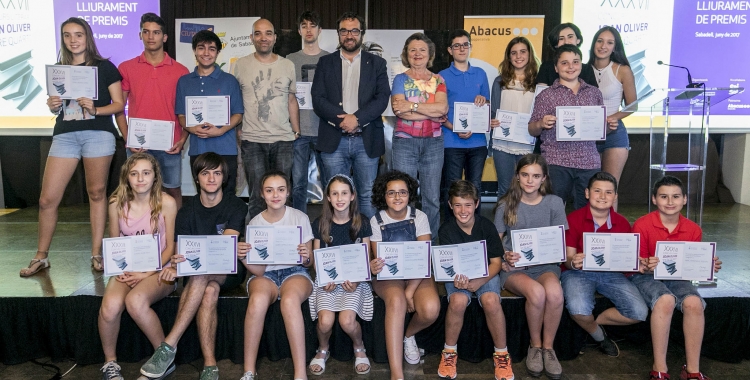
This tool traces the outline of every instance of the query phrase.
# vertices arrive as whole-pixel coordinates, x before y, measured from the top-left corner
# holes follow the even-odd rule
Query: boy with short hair
[[[700,353],[705,323],[704,314],[705,302],[690,281],[662,281],[653,279],[653,271],[660,261],[655,255],[657,241],[686,241],[701,242],[702,232],[700,226],[680,214],[682,207],[686,204],[687,200],[682,183],[678,178],[667,175],[655,183],[652,195],[652,203],[657,206],[656,210],[638,219],[634,224],[633,231],[639,233],[641,237],[639,273],[632,275],[631,280],[637,287],[652,311],[651,320],[651,328],[654,362],[649,379],[670,379],[667,372],[666,355],[672,316],[675,306],[683,313],[683,327],[685,339],[686,365],[682,366],[680,380],[711,380],[699,371]],[[721,267],[721,262],[716,256],[713,271],[718,272]]]
[[[585,191],[589,204],[571,213],[567,216],[569,228],[566,232],[567,260],[562,266],[561,280],[566,306],[572,319],[587,332],[598,344],[601,351],[607,355],[615,357],[619,356],[619,349],[616,343],[607,336],[601,325],[629,325],[646,320],[648,309],[638,289],[622,272],[590,271],[582,271],[584,257],[583,248],[583,233],[631,233],[631,226],[627,219],[614,211],[613,206],[617,199],[617,181],[610,173],[598,172],[592,176]],[[604,311],[595,318],[592,313],[595,305],[595,295],[597,291],[616,305]]]
[[[469,280],[464,274],[456,274],[454,281],[445,283],[449,304],[445,324],[445,343],[438,369],[438,375],[443,378],[455,379],[457,375],[456,365],[457,359],[457,341],[463,325],[464,313],[471,300],[472,293],[476,295],[484,312],[495,349],[493,356],[495,379],[514,379],[510,356],[507,350],[505,317],[501,305],[500,285],[498,275],[502,266],[501,256],[504,251],[501,241],[493,222],[474,212],[479,205],[479,196],[477,188],[470,182],[465,180],[457,180],[449,187],[449,205],[455,217],[443,223],[439,230],[439,240],[441,245],[459,244],[486,240],[488,262],[488,277]]]

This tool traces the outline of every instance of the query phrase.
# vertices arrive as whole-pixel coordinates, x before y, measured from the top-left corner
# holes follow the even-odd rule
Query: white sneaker
[[[253,380],[257,379],[257,374],[253,374],[251,371],[247,371],[240,380]]]
[[[410,364],[418,364],[420,361],[420,351],[415,340],[414,336],[410,337],[405,337],[403,342],[404,344],[404,359]]]

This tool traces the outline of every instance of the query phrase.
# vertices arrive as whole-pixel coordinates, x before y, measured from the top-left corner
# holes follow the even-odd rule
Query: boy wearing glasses
[[[448,201],[448,186],[455,181],[462,179],[462,174],[465,174],[465,179],[471,182],[481,194],[481,179],[487,154],[487,142],[484,134],[472,134],[472,132],[458,133],[453,132],[453,116],[455,102],[472,102],[479,107],[488,103],[490,97],[489,84],[486,73],[482,68],[472,66],[469,62],[471,50],[471,36],[467,31],[459,29],[452,32],[449,37],[450,43],[447,49],[453,60],[450,67],[441,71],[439,75],[443,77],[446,83],[449,109],[446,118],[443,122],[444,150],[442,201],[444,207]],[[447,221],[454,218],[453,214],[447,207],[444,214]],[[476,207],[477,216],[480,208]]]
[[[347,12],[340,17],[336,24],[339,36],[339,50],[319,59],[311,90],[314,111],[320,117],[317,148],[321,153],[326,179],[322,182],[327,183],[332,176],[339,174],[351,175],[358,190],[358,199],[361,212],[369,218],[375,214],[371,199],[373,183],[377,175],[377,170],[380,156],[385,152],[383,125],[381,115],[388,105],[390,93],[386,61],[382,58],[362,50],[362,43],[366,28],[365,19],[352,12]]]

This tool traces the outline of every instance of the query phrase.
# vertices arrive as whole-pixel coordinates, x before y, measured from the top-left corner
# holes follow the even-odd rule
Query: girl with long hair
[[[634,76],[625,53],[622,39],[617,29],[610,26],[605,26],[595,33],[591,46],[588,64],[592,67],[596,75],[599,88],[602,93],[605,106],[607,110],[607,121],[609,129],[605,142],[597,142],[597,149],[602,155],[602,170],[613,175],[618,183],[629,154],[630,149],[628,135],[622,120],[637,109],[629,107],[625,110],[619,110],[624,99],[626,106],[632,104],[636,101],[637,95]],[[617,210],[617,200],[613,207]]]
[[[434,278],[404,280],[373,280],[373,287],[377,295],[385,302],[385,335],[386,347],[392,380],[403,379],[403,359],[412,364],[419,364],[421,354],[415,339],[415,334],[430,326],[437,319],[440,309],[440,303]],[[431,241],[430,224],[426,215],[413,207],[419,187],[417,181],[406,173],[394,170],[376,177],[372,193],[372,204],[378,211],[370,220],[372,230],[371,245],[371,271],[375,276],[382,271],[385,265],[384,259],[376,257],[378,242],[421,241]],[[404,321],[406,313],[414,313],[409,325],[404,329]]]
[[[321,375],[325,370],[325,364],[329,356],[329,341],[337,312],[339,312],[339,323],[344,332],[352,339],[355,357],[355,372],[366,375],[370,370],[370,363],[365,352],[361,327],[357,320],[357,316],[369,322],[373,315],[373,301],[372,290],[369,282],[352,283],[348,281],[338,285],[331,283],[319,288],[315,287],[309,299],[310,313],[313,320],[318,319],[317,328],[319,347],[308,368],[313,375]],[[322,215],[313,221],[312,226],[314,238],[313,249],[360,243],[370,244],[371,228],[366,217],[359,212],[357,194],[352,178],[342,174],[336,174],[329,181],[326,187]]]
[[[553,379],[560,379],[562,370],[553,348],[553,344],[563,311],[563,294],[559,279],[560,275],[559,263],[545,264],[516,269],[514,265],[519,259],[521,254],[512,251],[511,231],[515,230],[563,225],[567,228],[567,222],[564,204],[560,198],[552,194],[547,163],[541,155],[529,154],[522,157],[516,166],[516,175],[507,193],[499,199],[494,211],[496,227],[505,248],[503,270],[500,274],[500,286],[526,299],[525,308],[530,337],[530,343],[526,360],[526,366],[529,374],[538,377],[543,372]]]
[[[491,127],[496,128],[500,126],[500,122],[496,118],[497,109],[519,113],[530,114],[534,98],[539,64],[532,43],[526,38],[521,36],[512,39],[508,44],[505,50],[504,59],[499,67],[499,74],[493,82],[491,93],[491,110],[492,114]],[[497,192],[498,196],[502,196],[508,189],[514,174],[515,164],[525,155],[533,152],[534,145],[524,144],[523,143],[491,139],[492,155],[497,176],[498,187]]]
[[[115,65],[100,55],[96,47],[92,31],[88,23],[80,18],[72,17],[61,24],[61,39],[58,65],[94,66],[98,67],[98,99],[82,98],[64,100],[57,96],[49,96],[46,104],[52,113],[57,115],[52,142],[45,168],[39,202],[39,222],[37,252],[27,267],[20,270],[20,276],[28,277],[50,266],[48,255],[58,218],[58,208],[66,187],[82,158],[89,201],[92,245],[91,250],[91,267],[99,272],[103,270],[101,252],[107,213],[106,187],[111,160],[115,150],[115,138],[117,134],[111,115],[121,112],[124,107],[121,86],[121,77]]]
[[[166,265],[174,252],[175,219],[177,211],[175,199],[162,191],[162,179],[158,163],[151,155],[144,153],[135,153],[125,161],[120,173],[119,186],[109,199],[109,236],[113,237],[149,234],[158,237],[161,250],[162,264]],[[165,338],[159,317],[150,306],[174,291],[175,285],[160,281],[156,271],[149,272],[129,272],[110,278],[103,297],[98,319],[98,326],[106,363],[101,369],[105,379],[120,379],[120,368],[117,362],[116,348],[122,312],[126,310],[156,349]]]
[[[260,185],[261,198],[265,201],[266,209],[253,218],[247,225],[254,226],[301,226],[302,243],[297,246],[297,250],[302,259],[302,264],[283,265],[285,264],[268,265],[244,264],[252,275],[247,283],[247,291],[249,299],[244,325],[244,371],[243,380],[250,380],[257,376],[257,357],[263,330],[265,317],[268,309],[276,300],[280,300],[282,314],[291,352],[295,379],[306,379],[305,359],[305,330],[301,304],[311,296],[313,283],[307,269],[313,265],[312,246],[314,238],[308,216],[300,211],[286,205],[291,189],[288,177],[282,171],[269,171],[261,178]],[[247,242],[238,244],[238,257],[245,262],[244,258],[253,246]]]

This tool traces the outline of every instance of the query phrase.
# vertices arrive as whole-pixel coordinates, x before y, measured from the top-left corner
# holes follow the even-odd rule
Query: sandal
[[[33,275],[39,272],[40,270],[45,269],[50,267],[49,258],[45,258],[43,259],[32,259],[27,267],[22,269],[20,273],[19,272],[20,277],[28,277]],[[39,251],[36,253],[49,253],[47,252],[43,252]]]
[[[102,260],[102,256],[100,255],[94,255],[96,256],[91,256],[91,268],[95,270],[100,272],[104,270]]]
[[[364,358],[355,356],[355,361],[354,366],[354,368],[356,373],[362,375],[369,373],[371,368],[369,358],[365,357]],[[355,355],[359,352],[365,353],[367,351],[363,348],[357,348],[359,349],[354,349],[354,351]],[[357,370],[358,366],[363,364],[367,365],[367,369],[363,371]]]
[[[330,352],[326,350],[322,350],[318,349],[315,354],[321,353],[325,355],[324,358],[313,358],[310,362],[308,368],[313,375],[318,376],[322,375],[325,371],[326,362],[329,358]],[[322,369],[318,372],[314,371],[310,367],[314,365],[318,366]]]

